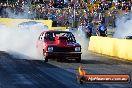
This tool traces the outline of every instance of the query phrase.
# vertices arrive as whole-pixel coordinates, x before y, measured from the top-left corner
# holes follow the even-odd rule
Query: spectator
[[[65,26],[66,24],[72,26],[75,24],[78,26],[79,26],[80,22],[83,24],[85,19],[91,20],[95,21],[94,20],[98,21],[99,20],[109,20],[105,23],[109,22],[110,18],[114,18],[115,17],[114,15],[118,14],[119,11],[123,13],[121,14],[125,14],[131,11],[131,1],[121,0],[115,0],[111,1],[103,0],[90,0],[92,1],[91,5],[90,2],[87,0],[71,0],[71,2],[68,2],[68,0],[55,0],[57,1],[52,0],[41,2],[36,1],[32,1],[32,3],[28,2],[25,0],[16,0],[18,1],[14,2],[16,4],[10,3],[10,4],[5,3],[1,3],[0,6],[0,17],[11,17],[7,14],[10,12],[15,15],[24,14],[22,13],[29,15],[25,18],[36,19],[42,19],[46,20],[49,19],[57,22],[61,26]],[[109,10],[109,14],[105,15],[104,14],[108,12]]]

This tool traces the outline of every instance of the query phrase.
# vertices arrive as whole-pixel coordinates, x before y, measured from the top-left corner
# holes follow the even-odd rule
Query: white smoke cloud
[[[89,59],[87,58],[88,52],[89,38],[86,38],[85,33],[86,32],[82,31],[84,29],[79,28],[77,29],[73,29],[76,31],[71,31],[74,35],[76,39],[76,41],[81,45],[82,51],[81,49],[82,53],[82,59]]]
[[[116,21],[116,29],[113,37],[118,38],[125,38],[127,36],[132,36],[132,13],[130,13],[121,17],[118,17]]]
[[[12,54],[16,54],[18,53],[24,56],[27,56],[32,58],[33,59],[40,59],[40,55],[39,57],[36,46],[36,42],[38,37],[42,31],[46,30],[48,29],[43,29],[43,26],[39,24],[36,25],[38,26],[34,25],[36,26],[32,25],[31,27],[35,29],[31,29],[31,28],[29,29],[25,28],[27,29],[13,28],[9,28],[4,26],[0,26],[0,51],[4,51],[8,52]]]
[[[14,25],[13,27],[17,27],[15,28],[11,28],[1,25],[0,26],[0,51],[5,51],[10,53],[11,54],[15,54],[14,56],[22,57],[23,58],[22,56],[27,56],[32,58],[33,59],[38,59],[41,57],[38,54],[38,52],[36,46],[36,42],[38,37],[42,31],[47,30],[47,26],[43,26],[45,25],[42,23],[36,23],[38,24],[33,24],[23,25],[19,26],[15,24]],[[22,12],[18,12],[18,11],[13,12],[10,8],[8,8],[5,10],[9,18],[22,19],[28,19],[32,18],[30,14],[32,14],[32,16],[36,16],[36,13],[30,10],[30,2],[26,4],[24,4],[22,9],[24,10]],[[17,14],[15,13],[17,12]]]

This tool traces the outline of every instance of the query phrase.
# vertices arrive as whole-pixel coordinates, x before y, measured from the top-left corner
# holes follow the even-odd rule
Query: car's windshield
[[[55,41],[55,37],[58,36],[63,36],[67,37],[67,42],[76,42],[75,38],[73,34],[69,32],[47,32],[45,35],[46,39],[49,41]]]

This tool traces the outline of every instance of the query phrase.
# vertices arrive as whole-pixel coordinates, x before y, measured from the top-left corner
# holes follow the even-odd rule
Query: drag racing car
[[[50,31],[45,31],[41,33],[37,41],[37,47],[41,54],[42,56],[43,54],[44,61],[47,62],[49,58],[50,59],[57,59],[57,61],[63,61],[67,59],[69,60],[70,59],[74,59],[78,62],[82,61],[81,60],[81,45],[78,43],[76,41],[74,36],[71,32],[67,31],[56,31],[48,30]]]

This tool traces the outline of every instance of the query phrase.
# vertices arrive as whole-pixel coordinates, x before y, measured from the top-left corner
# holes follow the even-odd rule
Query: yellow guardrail
[[[18,19],[4,18],[0,18],[0,24],[10,27],[15,27],[19,24],[23,22],[33,21],[37,22],[41,22],[42,23],[45,25],[47,25],[49,29],[52,27],[52,20],[37,20],[23,19]]]
[[[111,56],[113,56],[129,60],[132,60],[132,50],[131,46],[132,44],[132,40],[122,39],[113,38],[105,37],[92,36],[90,39],[88,50],[99,53]]]
[[[51,27],[51,30],[57,30],[62,31],[66,30],[66,27]]]
[[[18,24],[25,22],[33,21],[38,22],[44,23],[43,24],[48,26],[49,29],[54,30],[61,30],[61,31],[66,29],[66,27],[52,27],[52,20],[37,20],[23,19],[18,19],[4,18],[0,18],[0,24],[3,25],[10,27],[14,27],[18,26]]]

